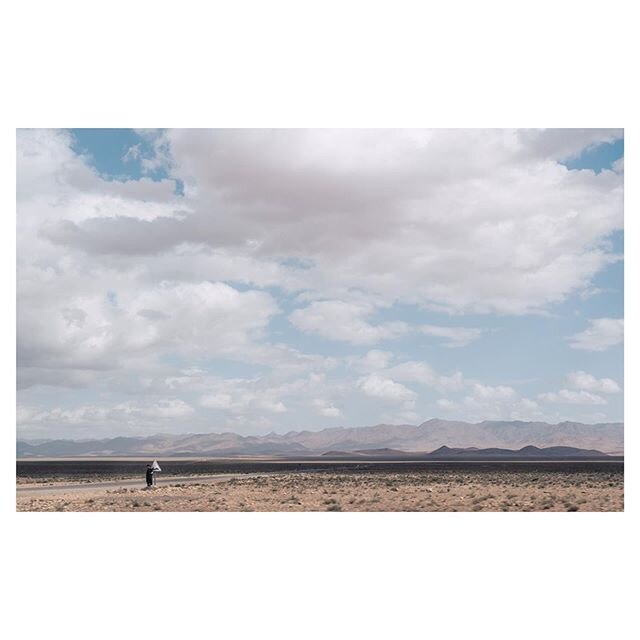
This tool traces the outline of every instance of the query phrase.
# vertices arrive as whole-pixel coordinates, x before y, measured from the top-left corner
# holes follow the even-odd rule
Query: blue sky
[[[22,437],[93,437],[171,432],[232,431],[245,434],[391,422],[416,424],[433,417],[477,421],[484,419],[603,422],[623,420],[623,142],[621,130],[86,130],[18,131],[18,435]]]

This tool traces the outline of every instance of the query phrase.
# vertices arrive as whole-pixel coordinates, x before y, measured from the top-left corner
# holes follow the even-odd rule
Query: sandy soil
[[[496,471],[479,473],[454,471],[448,473],[427,472],[405,473],[290,473],[270,476],[237,478],[214,484],[192,481],[151,488],[127,488],[76,492],[63,495],[47,496],[17,495],[17,511],[387,511],[623,511],[623,476],[622,472],[602,473],[582,472]]]

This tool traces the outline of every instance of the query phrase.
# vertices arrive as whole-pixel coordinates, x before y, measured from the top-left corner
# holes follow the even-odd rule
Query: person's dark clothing
[[[152,486],[153,484],[153,474],[154,472],[152,468],[147,468],[146,473],[146,478],[147,486]]]

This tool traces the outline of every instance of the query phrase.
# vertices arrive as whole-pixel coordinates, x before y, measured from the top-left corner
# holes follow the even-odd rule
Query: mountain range
[[[475,447],[463,448],[452,448],[443,446],[431,452],[407,452],[394,449],[369,449],[350,452],[338,451],[330,451],[323,454],[323,458],[330,459],[367,459],[391,461],[396,460],[443,460],[447,461],[456,460],[490,460],[529,459],[533,460],[556,459],[603,459],[610,456],[599,451],[563,446],[558,446],[541,448],[529,445],[518,450],[501,448],[479,448]]]
[[[584,424],[575,422],[550,423],[515,421],[485,421],[478,423],[433,419],[418,425],[397,425],[381,424],[374,426],[346,428],[329,428],[318,431],[294,431],[284,434],[271,434],[260,436],[244,436],[231,432],[205,434],[159,435],[144,437],[119,437],[97,440],[55,440],[32,442],[22,440],[17,442],[17,457],[134,456],[220,456],[265,455],[322,455],[329,451],[350,452],[374,449],[394,449],[403,452],[433,452],[442,447],[455,449],[478,448],[491,448],[519,450],[525,447],[569,447],[619,455],[623,454],[623,423]]]

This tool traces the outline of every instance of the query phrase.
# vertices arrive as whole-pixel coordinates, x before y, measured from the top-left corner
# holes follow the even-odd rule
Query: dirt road
[[[107,481],[76,483],[57,483],[50,485],[24,485],[16,487],[17,497],[38,497],[84,493],[91,493],[125,488],[130,489],[145,489],[146,483],[144,479],[126,479]],[[230,473],[205,476],[201,475],[195,476],[173,476],[156,478],[156,487],[167,486],[177,484],[189,484],[193,483],[204,484],[213,484],[239,478],[262,477],[275,474],[271,473],[257,473],[253,474],[241,473]]]

